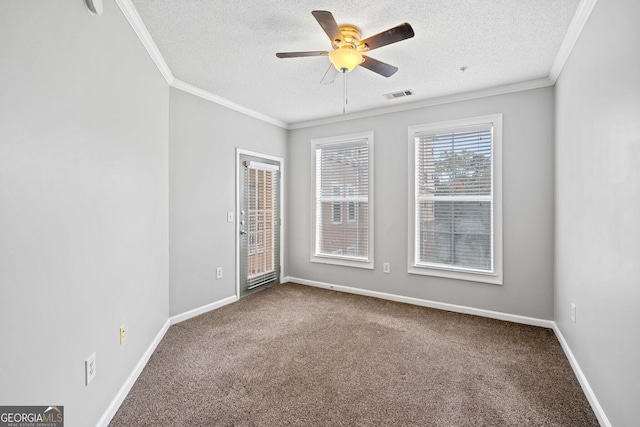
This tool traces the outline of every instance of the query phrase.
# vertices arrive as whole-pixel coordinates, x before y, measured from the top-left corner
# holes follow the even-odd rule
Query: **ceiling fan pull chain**
[[[347,113],[346,112],[346,106],[348,101],[347,96],[347,74],[344,70],[343,72],[343,77],[344,75],[343,82],[343,114]]]

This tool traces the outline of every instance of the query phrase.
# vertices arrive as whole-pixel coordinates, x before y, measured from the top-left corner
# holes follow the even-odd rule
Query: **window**
[[[410,226],[409,273],[430,275],[499,284],[502,282],[501,161],[502,115],[489,116],[409,127],[410,167]]]
[[[312,140],[312,198],[313,208],[311,261],[373,269],[373,211],[370,207],[373,202],[372,178],[373,168],[373,132]]]

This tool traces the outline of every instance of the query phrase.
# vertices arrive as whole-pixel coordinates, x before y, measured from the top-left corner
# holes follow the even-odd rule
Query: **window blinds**
[[[477,271],[489,273],[493,272],[493,241],[492,226],[493,204],[492,149],[492,124],[459,129],[418,134],[415,138],[415,259],[416,266],[424,266]]]
[[[315,255],[356,260],[368,260],[369,237],[368,210],[369,178],[369,152],[367,139],[317,146],[315,155],[316,163],[316,204]]]
[[[279,219],[278,210],[279,203],[278,198],[278,166],[254,162],[245,162],[245,205],[247,210],[246,217],[246,225],[248,246],[247,273],[247,280],[248,290],[277,279],[279,271],[278,223]]]

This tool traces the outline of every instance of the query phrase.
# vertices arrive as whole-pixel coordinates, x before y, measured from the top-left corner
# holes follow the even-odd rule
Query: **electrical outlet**
[[[125,341],[126,337],[126,332],[125,325],[122,325],[120,328],[120,342],[121,346]]]
[[[571,319],[575,324],[576,320],[576,305],[573,303],[571,303]]]
[[[390,263],[383,263],[383,272],[386,273],[390,273]]]
[[[222,267],[218,267],[217,269],[216,267],[216,279],[221,279],[223,275],[223,272]]]
[[[95,378],[96,374],[96,354],[94,353],[88,357],[85,361],[85,385],[87,385]]]

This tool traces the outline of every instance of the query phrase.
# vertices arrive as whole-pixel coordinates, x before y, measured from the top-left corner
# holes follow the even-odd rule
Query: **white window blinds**
[[[490,123],[456,129],[421,132],[415,134],[415,162],[414,207],[415,211],[414,254],[414,265],[418,266],[467,270],[485,273],[494,273],[493,246],[493,127]]]
[[[274,165],[248,161],[245,165],[245,194],[247,243],[248,247],[247,272],[247,287],[251,289],[276,279],[279,273],[278,268],[279,264],[278,213],[278,166]]]
[[[314,243],[312,259],[316,261],[320,258],[329,259],[366,263],[371,261],[370,198],[370,137],[339,141],[332,137],[331,142],[315,142],[314,147],[315,170],[314,207]]]

